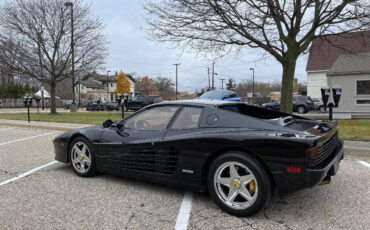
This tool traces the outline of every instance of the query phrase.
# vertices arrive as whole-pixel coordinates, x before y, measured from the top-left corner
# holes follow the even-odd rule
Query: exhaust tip
[[[321,182],[319,185],[323,185],[328,184],[331,182],[331,177],[329,176],[327,177],[322,181]]]

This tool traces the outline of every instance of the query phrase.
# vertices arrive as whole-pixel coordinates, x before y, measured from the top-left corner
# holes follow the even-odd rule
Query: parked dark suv
[[[136,96],[132,97],[134,98],[129,99],[127,107],[125,107],[125,110],[133,110],[135,111],[140,109],[148,105],[160,102],[162,102],[162,98],[159,96],[140,95]]]
[[[308,96],[294,96],[293,99],[293,112],[298,112],[299,114],[303,114],[308,112],[309,111],[314,109],[313,104],[313,100]],[[262,104],[262,107],[268,109],[278,111],[280,110],[280,100],[278,100],[271,102]]]
[[[86,109],[88,111],[104,111],[104,107],[103,103],[102,103],[99,101],[91,101],[87,104]]]

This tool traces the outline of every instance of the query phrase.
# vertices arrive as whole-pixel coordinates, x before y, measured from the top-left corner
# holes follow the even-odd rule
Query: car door
[[[161,140],[170,121],[179,107],[177,106],[155,106],[147,109],[122,121],[124,129],[110,128],[103,132],[99,146],[99,167],[106,171],[120,174],[125,173],[135,173],[144,172],[153,173],[157,172],[157,142]]]
[[[172,123],[166,133],[162,141],[158,143],[158,172],[159,172],[173,178],[181,179],[183,182],[188,183],[185,181],[194,179],[193,176],[194,170],[199,169],[195,160],[198,156],[194,153],[195,149],[207,148],[208,147],[197,140],[197,134],[202,132],[199,127],[199,123],[204,109],[201,107],[186,106],[181,108],[178,112]],[[193,168],[184,168],[183,165],[191,165]],[[192,153],[192,158],[188,155]],[[185,176],[183,171],[183,170],[185,170]]]

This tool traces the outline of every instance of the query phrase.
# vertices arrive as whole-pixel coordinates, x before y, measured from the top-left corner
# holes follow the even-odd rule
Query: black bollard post
[[[27,105],[28,111],[28,123],[30,123],[30,108],[29,104]]]

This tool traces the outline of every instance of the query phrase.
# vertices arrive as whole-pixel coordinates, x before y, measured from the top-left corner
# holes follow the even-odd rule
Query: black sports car
[[[76,174],[84,177],[93,176],[98,172],[114,174],[176,186],[198,191],[208,190],[216,203],[224,210],[234,215],[241,216],[251,215],[262,210],[275,188],[280,195],[296,190],[317,185],[328,181],[337,172],[340,160],[343,159],[343,144],[338,138],[337,123],[315,121],[279,112],[264,109],[236,102],[192,100],[184,101],[164,102],[149,106],[118,122],[105,121],[102,126],[74,130],[56,137],[54,141],[56,160],[66,163],[71,163]]]

